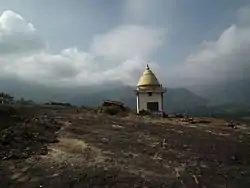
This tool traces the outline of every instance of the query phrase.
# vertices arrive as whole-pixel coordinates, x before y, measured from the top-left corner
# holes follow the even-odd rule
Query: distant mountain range
[[[71,103],[74,104],[83,104],[87,106],[95,106],[100,105],[102,101],[108,99],[117,100],[123,102],[128,106],[132,108],[136,108],[136,97],[132,87],[124,86],[125,87],[120,87],[104,90],[103,91],[94,93],[77,96],[71,99]],[[199,107],[204,106],[205,106],[207,102],[208,101],[203,98],[198,96],[191,92],[186,89],[180,88],[178,89],[174,89],[168,88],[166,93],[164,96],[164,106],[166,111],[169,112],[185,111],[192,110]]]
[[[236,81],[226,82],[210,85],[202,85],[189,87],[190,91],[191,91],[196,94],[205,98],[209,101],[209,105],[218,106],[218,105],[231,104],[239,105],[250,106],[250,81],[240,80],[242,81]]]
[[[243,114],[247,117],[250,107],[250,84],[247,82],[241,82],[237,83],[227,83],[210,86],[193,86],[188,89],[182,88],[167,88],[167,92],[164,96],[164,105],[166,113],[182,112],[186,112],[193,115],[230,114]],[[89,107],[99,106],[103,100],[109,99],[122,101],[128,106],[132,108],[136,108],[136,99],[134,91],[135,88],[129,86],[125,86],[120,83],[113,83],[97,86],[76,87],[68,88],[50,87],[39,84],[28,83],[15,80],[5,79],[7,80],[0,80],[0,92],[6,92],[18,99],[23,98],[40,103],[51,101],[62,102],[68,102],[75,105],[82,106],[91,106]]]

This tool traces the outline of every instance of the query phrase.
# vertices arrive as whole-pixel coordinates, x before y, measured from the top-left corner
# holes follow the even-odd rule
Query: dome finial
[[[150,69],[148,63],[146,66],[147,71],[148,70]]]

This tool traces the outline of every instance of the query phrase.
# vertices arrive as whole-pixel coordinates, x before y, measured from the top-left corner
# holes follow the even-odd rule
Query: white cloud
[[[39,38],[35,27],[19,15],[10,11],[5,11],[0,17],[0,77],[14,76],[24,80],[37,82],[45,84],[66,86],[69,85],[84,85],[100,83],[108,81],[121,81],[127,84],[136,84],[137,80],[145,66],[146,62],[162,43],[165,36],[165,30],[138,25],[123,25],[113,29],[106,33],[95,36],[89,50],[91,51],[83,52],[73,48],[67,48],[56,54],[47,52],[45,42]],[[199,50],[191,54],[184,62],[179,64],[174,67],[167,67],[166,70],[162,69],[154,62],[150,65],[157,75],[168,82],[172,81],[175,85],[200,84],[211,83],[228,80],[250,79],[250,23],[248,21],[246,6],[237,12],[239,21],[224,30],[219,36],[217,40],[202,43]]]
[[[100,62],[96,60],[96,57],[89,53],[84,52],[80,52],[76,49],[67,49],[58,54],[53,54],[41,52],[26,56],[20,56],[12,58],[9,57],[0,59],[2,68],[0,72],[2,77],[11,75],[22,79],[27,81],[31,81],[43,84],[50,85],[66,86],[79,85],[99,84],[104,82],[111,81],[120,81],[128,84],[132,83],[136,83],[136,75],[141,72],[145,65],[145,62],[141,59],[133,59],[122,61],[115,66],[107,67],[103,66]]]
[[[25,20],[19,15],[11,11],[4,11],[0,17],[0,54],[18,53],[27,52],[31,51],[38,50],[45,47],[45,43],[40,39],[36,33],[35,27],[30,23]]]
[[[150,27],[146,27],[135,25],[125,25],[114,29],[107,33],[102,35],[96,36],[91,47],[92,51],[98,55],[107,57],[114,58],[121,60],[133,57],[144,57],[146,58],[154,52],[158,46],[162,44],[162,41],[164,37],[164,30],[160,29],[155,29]]]
[[[241,23],[237,23],[232,25],[224,30],[220,35],[218,39],[214,41],[204,42],[198,51],[192,54],[186,59],[184,63],[178,64],[172,71],[168,73],[170,78],[172,77],[176,78],[175,83],[179,82],[183,85],[188,84],[205,84],[216,83],[225,81],[229,81],[242,80],[250,79],[250,37],[250,23],[247,25],[242,25]]]
[[[27,33],[34,32],[35,30],[34,26],[30,23],[29,23],[21,16],[12,11],[8,10],[6,11],[4,11],[0,17],[0,22],[1,28],[3,31],[12,33],[13,32],[22,32]]]
[[[146,63],[142,58],[149,57],[161,43],[162,31],[150,28],[135,25],[131,26],[121,26],[103,35],[96,36],[91,47],[91,52],[82,52],[75,48],[71,48],[65,49],[56,54],[49,53],[45,45],[44,41],[39,38],[35,27],[19,15],[11,11],[5,11],[0,17],[0,77],[15,77],[24,80],[50,85],[70,86],[75,85],[86,85],[100,83],[108,81],[121,81],[127,84],[136,84],[139,75],[144,68]],[[112,59],[116,61],[110,61]]]

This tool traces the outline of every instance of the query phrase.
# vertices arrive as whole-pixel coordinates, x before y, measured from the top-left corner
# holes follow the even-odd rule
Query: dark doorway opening
[[[147,110],[154,112],[155,112],[159,111],[159,103],[157,102],[148,102],[147,105]]]
[[[152,92],[148,92],[148,96],[152,97],[150,96],[152,96]]]

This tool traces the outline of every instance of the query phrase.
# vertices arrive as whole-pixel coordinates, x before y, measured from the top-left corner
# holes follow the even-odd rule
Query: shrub
[[[146,115],[149,115],[150,113],[146,110],[142,109],[144,110],[139,111],[139,115],[144,115],[142,116]]]
[[[111,115],[116,115],[121,114],[124,110],[123,111],[120,107],[116,106],[104,106],[106,107],[102,107],[101,111],[106,114]]]

